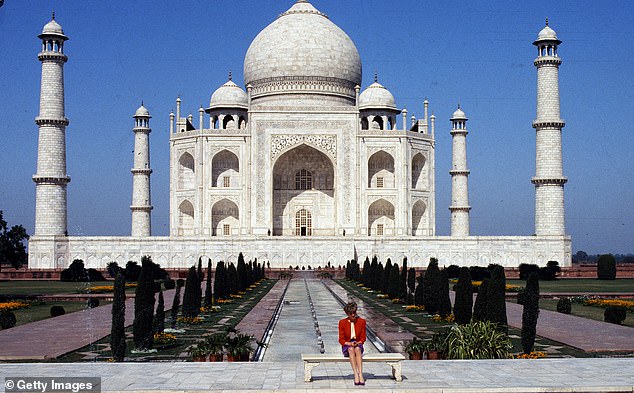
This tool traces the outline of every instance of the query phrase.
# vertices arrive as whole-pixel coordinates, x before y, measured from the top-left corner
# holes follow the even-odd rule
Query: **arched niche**
[[[234,202],[227,199],[222,199],[214,204],[212,207],[212,236],[228,236],[236,234],[239,234],[239,208]]]
[[[212,187],[239,187],[239,158],[232,152],[226,149],[215,154],[212,160]]]
[[[382,150],[373,154],[368,161],[368,188],[395,188],[394,163],[394,158],[388,153]]]
[[[379,199],[371,204],[368,208],[368,234],[372,236],[377,236],[392,235],[394,232],[394,222],[395,218],[394,211],[394,206],[390,202],[383,199]]]

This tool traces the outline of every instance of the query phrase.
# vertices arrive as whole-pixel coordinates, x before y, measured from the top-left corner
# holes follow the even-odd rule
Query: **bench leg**
[[[307,382],[311,382],[312,378],[312,369],[320,364],[321,363],[310,362],[304,361],[304,381]]]
[[[398,382],[402,382],[402,372],[400,360],[396,362],[386,362],[391,366],[392,370],[392,375],[394,379]]]

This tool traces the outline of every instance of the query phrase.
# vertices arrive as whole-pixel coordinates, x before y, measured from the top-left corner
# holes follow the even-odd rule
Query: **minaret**
[[[150,185],[150,176],[152,172],[150,168],[149,141],[149,135],[151,131],[149,123],[150,116],[149,112],[142,104],[134,114],[135,124],[133,131],[135,135],[134,152],[134,165],[131,171],[133,176],[133,181],[132,204],[130,207],[132,212],[132,219],[131,236],[136,237],[144,237],[151,236],[151,211],[153,208],[151,204]]]
[[[66,152],[65,131],[69,122],[65,115],[64,84],[63,67],[68,58],[63,52],[64,42],[69,39],[64,34],[62,28],[56,21],[53,13],[52,20],[44,26],[42,33],[38,36],[42,41],[42,50],[38,55],[38,60],[42,62],[40,105],[39,116],[34,119],[39,128],[37,170],[32,180],[36,183],[36,193],[35,236],[67,236],[67,184],[71,181],[66,172]]]
[[[470,172],[467,168],[466,137],[468,133],[466,123],[468,119],[462,110],[459,105],[451,118],[452,126],[451,134],[452,136],[452,168],[450,172],[452,179],[452,203],[449,209],[451,212],[451,236],[469,236],[470,230],[469,213],[471,209],[468,198],[468,177]]]
[[[564,202],[564,185],[568,180],[563,174],[561,131],[565,124],[560,117],[560,105],[558,81],[558,71],[561,60],[557,52],[557,47],[561,42],[557,37],[555,32],[548,25],[548,20],[546,20],[546,27],[539,32],[538,39],[533,43],[538,49],[538,56],[533,63],[537,68],[537,118],[532,124],[536,131],[536,175],[532,178],[532,182],[535,186],[535,234],[539,236],[546,235],[552,235],[561,236],[565,235]]]

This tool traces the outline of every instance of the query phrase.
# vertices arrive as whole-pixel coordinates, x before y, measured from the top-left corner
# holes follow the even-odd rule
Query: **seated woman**
[[[340,320],[338,325],[339,337],[339,342],[342,346],[342,351],[344,356],[349,358],[354,374],[354,381],[355,385],[365,385],[365,381],[363,376],[362,355],[364,350],[363,345],[366,340],[366,320],[357,316],[357,307],[356,303],[352,302],[347,304],[344,308],[347,318]]]

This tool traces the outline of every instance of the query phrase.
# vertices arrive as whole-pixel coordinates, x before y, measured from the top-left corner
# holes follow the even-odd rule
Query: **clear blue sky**
[[[363,62],[363,88],[369,86],[376,70],[381,83],[393,92],[399,106],[421,117],[423,99],[428,97],[436,117],[437,233],[444,236],[449,233],[451,139],[449,119],[459,101],[469,118],[468,163],[470,170],[471,233],[475,235],[531,235],[534,231],[534,186],[529,182],[534,173],[535,132],[530,124],[535,117],[536,51],[532,44],[547,17],[563,43],[558,50],[564,61],[560,69],[561,108],[566,124],[563,132],[564,174],[570,179],[565,189],[567,231],[573,237],[573,251],[634,253],[634,6],[631,1],[473,1],[451,2],[412,0],[313,0],[313,4],[344,30],[356,44]],[[23,224],[31,234],[34,226],[35,186],[30,177],[35,173],[40,72],[38,35],[54,10],[70,41],[64,47],[70,61],[65,65],[68,172],[72,179],[68,189],[70,235],[128,235],[130,231],[131,174],[133,141],[131,116],[143,99],[152,114],[151,146],[153,234],[168,234],[169,196],[169,113],[178,94],[182,96],[185,115],[207,105],[214,90],[226,81],[228,71],[233,71],[234,80],[241,85],[243,56],[255,35],[293,4],[294,0],[204,0],[164,1],[6,0],[0,11],[0,124],[2,155],[0,162],[0,206],[10,224]]]

